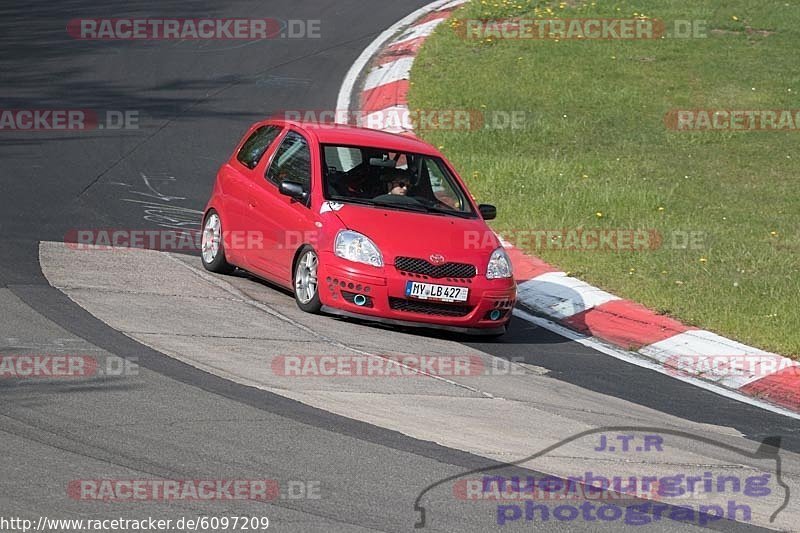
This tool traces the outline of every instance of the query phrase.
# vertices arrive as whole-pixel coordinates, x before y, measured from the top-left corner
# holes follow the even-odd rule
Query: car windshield
[[[322,149],[324,174],[324,189],[326,199],[382,207],[471,218],[475,214],[465,192],[449,171],[441,158],[416,153],[400,152],[370,147],[324,145]]]

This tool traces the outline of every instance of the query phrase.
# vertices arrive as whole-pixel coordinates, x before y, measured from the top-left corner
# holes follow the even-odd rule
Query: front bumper
[[[501,333],[510,320],[516,297],[516,285],[513,279],[489,280],[479,274],[472,278],[431,278],[418,274],[400,273],[392,264],[379,268],[356,264],[342,259],[331,253],[322,253],[318,275],[318,291],[325,310],[337,314],[375,320],[391,324],[433,327],[461,332],[490,334]],[[406,298],[405,293],[406,284],[409,280],[431,283],[469,287],[468,301],[459,303],[446,303]]]

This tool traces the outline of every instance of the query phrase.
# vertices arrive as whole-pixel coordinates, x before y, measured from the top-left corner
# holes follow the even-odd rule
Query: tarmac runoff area
[[[137,249],[75,249],[63,243],[40,243],[40,267],[50,283],[95,317],[142,344],[199,369],[248,386],[259,388],[327,411],[446,446],[504,462],[520,461],[582,432],[598,430],[521,464],[527,468],[565,478],[591,473],[627,477],[690,475],[732,476],[744,481],[760,472],[774,472],[774,463],[731,451],[723,445],[754,453],[759,443],[745,439],[729,428],[692,423],[624,400],[600,394],[548,377],[545,369],[500,359],[451,340],[301,312],[290,295],[244,274],[221,277],[204,271],[197,257]],[[800,456],[783,450],[781,478],[792,494],[789,504],[770,524],[770,518],[785,501],[782,491],[738,501],[752,507],[751,524],[792,531],[800,518],[800,506],[792,503],[800,494]],[[617,442],[617,432],[602,430],[610,425],[658,428],[703,436],[721,445],[665,433],[661,450],[632,446],[628,453],[608,453],[610,442]],[[695,504],[727,506],[731,494],[712,491],[697,497]],[[674,505],[690,505],[689,501],[669,501]],[[405,367],[386,358],[399,357]]]

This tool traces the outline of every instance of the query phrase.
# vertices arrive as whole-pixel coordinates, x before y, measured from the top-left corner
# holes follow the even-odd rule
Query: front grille
[[[432,278],[473,278],[477,273],[476,267],[470,264],[450,262],[439,265],[434,265],[424,259],[405,257],[398,257],[394,260],[396,269],[402,272],[421,274],[426,275]]]
[[[390,296],[389,301],[390,308],[394,310],[432,315],[459,317],[466,316],[473,310],[473,306],[463,305],[455,305],[403,299]]]

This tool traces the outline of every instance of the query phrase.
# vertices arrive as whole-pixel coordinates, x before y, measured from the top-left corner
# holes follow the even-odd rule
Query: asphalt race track
[[[0,132],[0,312],[0,356],[23,354],[79,354],[94,357],[104,369],[117,357],[136,362],[134,371],[72,379],[0,379],[0,517],[97,519],[128,518],[269,517],[271,531],[409,531],[420,518],[413,503],[429,486],[452,476],[525,458],[582,430],[616,426],[667,428],[709,438],[742,450],[755,451],[764,438],[781,437],[782,477],[789,489],[789,506],[771,524],[772,499],[749,525],[713,520],[707,527],[728,531],[797,528],[800,490],[800,426],[798,420],[711,393],[659,373],[623,362],[516,318],[508,334],[495,342],[429,331],[398,330],[300,313],[290,295],[243,274],[221,277],[204,274],[198,257],[139,250],[94,254],[64,247],[65,236],[79,228],[159,229],[198,221],[219,166],[250,123],[281,109],[333,109],[343,77],[363,49],[382,31],[426,1],[248,2],[74,2],[4,5],[1,26],[2,109],[88,109],[138,112],[137,129],[78,131]],[[468,354],[491,366],[499,358],[520,363],[516,375],[445,380],[426,377],[378,380],[278,380],[262,371],[280,354],[342,354]],[[70,19],[119,16],[320,19],[320,38],[249,41],[82,41],[71,38],[65,29]],[[145,500],[114,502],[80,499],[70,488],[77,479],[277,480],[281,496],[266,500]],[[627,527],[613,521],[513,521],[500,528],[490,507],[453,502],[452,493],[434,488],[425,498],[428,531],[544,530],[565,531],[690,531],[701,526],[667,520]],[[658,460],[667,471],[751,464],[726,448],[687,439]],[[577,456],[566,452],[541,463],[525,462],[526,473],[567,471]]]

